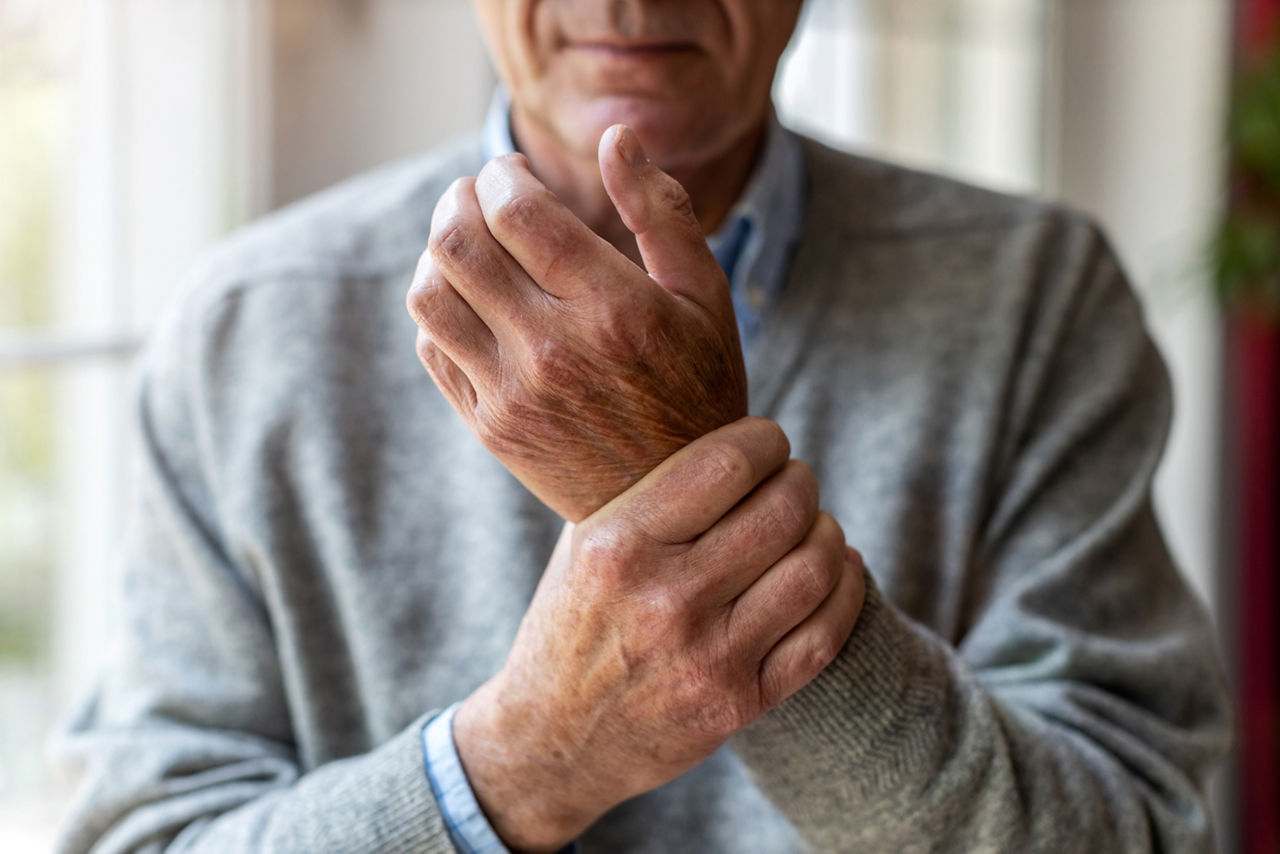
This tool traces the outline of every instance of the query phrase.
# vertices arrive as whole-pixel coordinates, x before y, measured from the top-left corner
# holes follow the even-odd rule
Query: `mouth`
[[[600,40],[585,40],[569,42],[566,47],[571,50],[592,54],[605,58],[641,60],[683,56],[699,51],[698,46],[694,42],[669,40],[622,40],[602,39]]]

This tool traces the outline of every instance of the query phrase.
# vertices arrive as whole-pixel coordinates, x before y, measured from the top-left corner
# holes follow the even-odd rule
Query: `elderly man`
[[[1169,419],[1167,381],[1116,262],[1094,229],[1069,213],[834,152],[782,129],[772,115],[769,84],[802,0],[477,0],[478,14],[503,83],[482,137],[352,182],[252,227],[209,260],[154,338],[141,374],[139,506],[125,546],[123,641],[100,688],[73,725],[67,748],[87,764],[86,782],[63,839],[63,851],[552,851],[577,843],[584,851],[1198,851],[1211,845],[1203,778],[1225,746],[1228,711],[1204,616],[1173,570],[1150,507],[1150,485]],[[407,348],[403,292],[407,294],[424,372]]]

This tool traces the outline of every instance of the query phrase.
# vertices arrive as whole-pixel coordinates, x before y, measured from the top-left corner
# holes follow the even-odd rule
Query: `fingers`
[[[700,557],[694,564],[704,568],[701,578],[685,579],[694,590],[718,606],[729,603],[754,584],[773,565],[801,543],[812,530],[818,511],[819,491],[816,479],[807,465],[797,460],[789,460],[779,471],[766,480],[698,539],[694,552]],[[829,586],[796,621],[810,612],[830,591]]]
[[[493,159],[482,169],[475,182],[475,194],[489,231],[542,290],[559,298],[570,299],[598,292],[602,284],[636,275],[636,267],[588,227],[533,175],[523,155],[513,154]]]
[[[841,579],[846,561],[844,531],[830,514],[821,511],[798,545],[778,559],[737,597],[729,614],[729,630],[731,635],[748,645],[761,660],[781,639],[812,614],[826,601]]]
[[[707,434],[678,451],[600,511],[606,521],[614,515],[634,521],[651,540],[666,544],[689,543],[709,529],[759,484],[786,463],[790,449],[788,441],[776,423],[762,418],[744,417]]]
[[[453,366],[461,368],[467,375],[483,385],[491,382],[497,371],[498,349],[496,340],[489,327],[457,292],[441,272],[430,253],[426,252],[421,257],[406,299],[406,307],[423,335],[419,339],[420,346],[424,338],[446,355]]]
[[[771,708],[807,684],[832,662],[843,648],[853,629],[865,597],[864,569],[860,555],[849,547],[840,577],[834,590],[815,611],[782,639],[762,661],[760,671],[761,702],[766,709]]]
[[[638,247],[649,275],[670,292],[683,296],[706,308],[711,308],[722,292],[728,293],[724,275],[708,247],[688,194],[680,183],[649,161],[633,131],[622,125],[615,125],[606,131],[599,144],[598,157],[605,188],[627,228],[636,236]]]
[[[416,348],[419,359],[441,391],[467,423],[471,422],[478,400],[474,387],[467,376],[422,329],[418,330],[416,342]]]
[[[500,325],[527,310],[531,282],[544,292],[566,300],[599,292],[613,282],[627,281],[634,288],[636,267],[588,227],[532,173],[524,156],[514,153],[490,160],[475,179],[459,179],[442,198],[433,215],[431,253],[447,277],[500,337]],[[731,311],[724,274],[707,246],[689,197],[681,184],[648,161],[634,133],[618,124],[602,136],[598,155],[604,186],[627,228],[633,232],[649,276],[667,290],[708,309]]]
[[[530,304],[538,290],[527,274],[490,232],[476,195],[476,178],[462,178],[455,181],[439,200],[433,212],[428,254],[447,281],[493,332],[505,339],[511,339],[517,332],[516,323],[537,307]]]

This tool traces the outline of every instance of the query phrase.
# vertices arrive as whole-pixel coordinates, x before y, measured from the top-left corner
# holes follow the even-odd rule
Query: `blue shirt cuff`
[[[455,703],[424,726],[422,732],[427,775],[455,847],[464,854],[478,854],[485,851],[494,854],[509,854],[507,850],[484,815],[466,777],[457,753],[452,731],[453,720],[459,704]]]
[[[477,801],[460,762],[452,732],[453,720],[459,705],[455,703],[423,726],[422,735],[426,772],[454,845],[462,854],[510,854],[485,816]],[[579,847],[577,840],[562,849],[561,854],[577,854]]]

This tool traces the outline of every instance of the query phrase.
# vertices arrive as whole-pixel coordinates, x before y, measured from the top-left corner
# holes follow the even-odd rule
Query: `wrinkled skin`
[[[454,730],[469,780],[493,827],[512,849],[556,851],[616,804],[672,780],[706,758],[724,741],[812,679],[835,657],[851,630],[862,596],[861,558],[846,546],[839,524],[817,509],[818,488],[805,464],[787,460],[787,440],[773,422],[748,417],[691,443],[589,519],[565,530],[522,623],[507,664],[458,709]]]
[[[588,229],[530,173],[521,155],[497,158],[475,178],[456,181],[437,204],[429,247],[421,260],[406,302],[419,327],[418,352],[424,365],[475,435],[541,500],[570,521],[581,521],[695,438],[747,414],[746,379],[727,281],[706,245],[683,188],[649,162],[633,170],[615,143],[627,135],[611,134],[600,146],[605,178],[627,207],[628,222],[644,235],[655,278]]]

